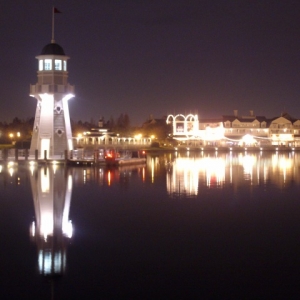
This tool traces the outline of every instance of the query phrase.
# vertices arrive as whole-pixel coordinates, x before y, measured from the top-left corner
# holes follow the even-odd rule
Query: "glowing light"
[[[239,145],[248,145],[248,146],[252,145],[256,143],[256,141],[252,135],[248,134],[246,134],[246,135],[242,137],[241,142],[240,140]]]
[[[65,102],[66,102],[75,96],[72,94],[67,94],[67,95],[63,97],[62,101]]]
[[[44,69],[47,70],[52,70],[52,60],[50,59],[45,59]]]

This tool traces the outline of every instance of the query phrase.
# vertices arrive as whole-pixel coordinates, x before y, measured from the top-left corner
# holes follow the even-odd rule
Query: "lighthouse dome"
[[[65,55],[64,51],[62,47],[56,43],[49,43],[51,44],[47,44],[42,50],[41,55]]]

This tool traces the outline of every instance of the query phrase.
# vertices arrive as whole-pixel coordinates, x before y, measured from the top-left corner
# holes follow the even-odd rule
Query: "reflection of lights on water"
[[[111,184],[111,172],[109,169],[108,174],[108,186],[112,185]]]
[[[155,165],[154,158],[151,158],[151,181],[153,184],[154,180],[154,175]]]
[[[40,171],[41,179],[41,189],[43,193],[45,193],[49,192],[50,188],[50,181],[49,174],[49,170],[45,169],[46,170],[41,169]]]
[[[269,179],[274,180],[279,185],[287,180],[288,176],[299,174],[291,174],[297,170],[292,170],[297,162],[294,153],[279,155],[277,153],[265,159],[260,152],[252,154],[248,153],[240,153],[238,154],[231,152],[225,155],[221,154],[220,157],[212,153],[205,153],[204,156],[200,153],[200,157],[192,158],[186,157],[176,157],[170,167],[168,164],[166,183],[169,194],[174,195],[198,195],[198,186],[206,185],[208,187],[219,187],[224,185],[226,180],[231,183],[235,181],[234,177],[239,175],[239,167],[242,167],[244,178],[235,177],[244,181],[250,180],[252,185],[254,181],[258,184],[263,180],[264,184]]]
[[[214,159],[208,159],[205,163],[205,169],[207,180],[207,186],[212,186],[210,185],[214,184],[218,185],[223,184],[221,183],[225,181],[225,160],[221,158],[216,158]]]
[[[67,185],[68,191],[72,191],[73,184],[72,177],[70,174],[68,177]]]
[[[7,163],[7,165],[8,171],[11,177],[13,176],[15,164],[15,163],[11,161]]]
[[[12,177],[14,170],[11,166],[8,171],[9,171],[10,176]]]
[[[284,157],[286,156],[280,156],[277,154],[272,156],[272,165],[274,169],[278,167],[281,172],[283,176],[284,181],[286,181],[287,173],[287,171],[290,171],[293,165],[293,158],[289,157],[289,158]]]
[[[55,273],[60,274],[62,270],[66,269],[65,268],[66,260],[65,253],[57,252],[53,252],[49,250],[40,250],[38,259],[39,269],[40,274],[48,275],[52,273],[52,267],[54,272]]]
[[[251,155],[245,154],[245,156],[240,156],[239,158],[244,170],[244,174],[246,175],[250,175],[250,179],[252,182],[252,171],[254,166],[257,162],[257,160],[255,156]]]
[[[58,167],[58,165],[57,164],[53,164],[53,173],[55,174]]]
[[[33,175],[35,167],[33,166],[35,165],[30,165],[29,167],[31,174],[32,175]]]
[[[48,236],[53,234],[53,216],[51,212],[46,211],[42,213],[41,222],[40,231],[46,242]]]
[[[198,195],[198,189],[199,179],[202,173],[206,179],[206,185],[209,187],[213,185],[220,185],[225,179],[225,161],[223,158],[215,157],[212,158],[208,157],[193,159],[185,158],[178,158],[174,161],[171,176],[167,176],[167,186],[169,193],[177,193],[181,194],[184,193],[188,195]]]
[[[83,172],[83,182],[86,183],[86,169],[84,169]]]
[[[32,237],[35,237],[36,231],[36,229],[35,222],[33,221],[30,228],[30,233]]]

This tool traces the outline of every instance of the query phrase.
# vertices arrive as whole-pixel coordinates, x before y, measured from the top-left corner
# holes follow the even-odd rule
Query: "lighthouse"
[[[30,96],[37,98],[37,103],[34,123],[30,151],[30,155],[34,155],[38,151],[39,158],[55,158],[62,157],[65,150],[73,150],[73,145],[69,111],[68,102],[74,95],[74,87],[68,83],[68,74],[67,65],[69,57],[65,55],[64,49],[54,41],[54,25],[52,25],[52,39],[50,43],[43,47],[40,55],[36,56],[38,62],[37,83],[30,86]]]

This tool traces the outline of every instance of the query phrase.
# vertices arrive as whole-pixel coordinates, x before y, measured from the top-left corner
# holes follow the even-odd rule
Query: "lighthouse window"
[[[62,70],[62,61],[60,60],[55,59],[55,70]]]
[[[67,61],[63,61],[63,70],[66,71],[67,69]]]
[[[42,71],[43,69],[43,60],[39,60],[39,70]]]
[[[52,68],[52,60],[50,59],[45,59],[45,70],[51,70]]]

